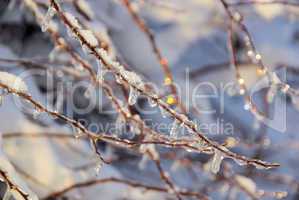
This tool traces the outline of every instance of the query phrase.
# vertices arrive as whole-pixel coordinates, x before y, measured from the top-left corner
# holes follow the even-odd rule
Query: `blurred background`
[[[125,148],[120,145],[97,141],[96,146],[86,138],[74,127],[43,112],[15,95],[8,95],[5,90],[0,90],[0,131],[1,135],[0,158],[0,199],[72,199],[93,200],[104,199],[111,200],[126,199],[131,200],[180,199],[173,191],[192,191],[194,195],[182,192],[181,199],[298,199],[299,182],[298,175],[299,162],[298,158],[299,142],[297,134],[299,115],[299,99],[296,89],[298,85],[299,25],[298,21],[299,7],[298,1],[205,0],[60,0],[61,7],[77,18],[84,28],[92,31],[101,46],[113,59],[117,59],[127,69],[135,72],[158,93],[160,98],[172,108],[187,115],[207,137],[242,155],[280,164],[280,167],[267,170],[236,163],[230,159],[224,159],[217,174],[211,173],[209,166],[214,158],[209,155],[180,148],[168,148],[157,144],[150,147],[159,153],[160,166],[176,188],[171,188],[153,161],[148,157],[139,153],[137,148]],[[98,75],[105,72],[91,55],[83,51],[79,42],[73,39],[57,15],[49,19],[48,30],[42,31],[49,4],[47,0],[0,0],[0,70],[22,78],[32,98],[49,108],[80,122],[89,130],[98,134],[105,133],[111,136],[137,142],[142,135],[133,123],[126,123],[103,90],[92,85],[88,73],[70,52],[74,52],[82,57]],[[105,80],[124,107],[149,127],[165,137],[172,137],[171,130],[174,125],[171,117],[163,117],[158,107],[152,107],[144,95],[140,95],[136,104],[128,106],[129,89],[118,84],[111,72],[106,72]],[[244,84],[257,109],[263,113],[263,117],[249,109],[243,89]],[[275,75],[277,82],[288,84],[281,90],[266,79],[265,68]],[[175,139],[192,138],[188,130],[180,128]],[[110,164],[105,164],[94,154],[95,147]],[[68,190],[56,196],[55,193],[71,186]],[[120,180],[129,180],[139,184],[127,184]],[[65,43],[72,47],[67,50]],[[81,186],[76,183],[89,183]],[[21,192],[13,187],[21,188]]]

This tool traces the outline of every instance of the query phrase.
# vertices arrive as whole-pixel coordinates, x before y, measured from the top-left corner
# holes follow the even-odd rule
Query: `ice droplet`
[[[83,136],[84,134],[80,128],[75,128],[75,138],[77,139]]]
[[[157,106],[157,102],[153,99],[149,97],[148,100],[150,106],[152,107],[156,107]],[[157,98],[157,96],[154,96],[154,98]]]
[[[170,132],[170,136],[176,138],[177,138],[179,133],[180,121],[179,121],[176,119],[175,119],[172,125]]]
[[[220,150],[215,150],[215,152],[211,162],[210,169],[212,173],[216,174],[218,173],[220,169],[221,163],[224,157],[223,156],[222,152],[218,151]]]
[[[103,63],[99,60],[98,59],[96,60],[97,64],[97,69],[98,67],[97,72],[97,80],[104,81],[105,74],[108,72],[107,70],[103,68]]]
[[[48,9],[48,10],[45,17],[44,18],[42,22],[41,28],[43,33],[44,32],[48,29],[48,28],[50,24],[50,22],[53,17],[56,13],[56,11],[51,5]]]
[[[238,165],[243,166],[247,164],[245,161],[238,159],[234,159],[234,160]]]
[[[99,176],[100,174],[101,168],[102,170],[103,162],[99,159],[98,158],[96,164],[95,168],[96,176]]]
[[[33,118],[35,119],[39,118],[38,117],[41,113],[41,111],[37,109],[36,108],[33,112]]]
[[[122,84],[122,79],[119,75],[115,75],[116,82],[119,84]]]
[[[130,90],[129,97],[128,101],[129,105],[134,105],[137,101],[139,95],[139,91],[137,91],[134,87],[130,86]]]
[[[140,124],[135,121],[131,121],[130,126],[130,130],[131,132],[137,134],[135,135],[139,135],[141,132],[141,128]],[[141,120],[139,116],[140,115],[136,115],[133,117],[139,120]]]

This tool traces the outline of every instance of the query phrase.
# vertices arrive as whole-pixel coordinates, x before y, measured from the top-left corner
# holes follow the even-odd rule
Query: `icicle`
[[[119,75],[115,75],[116,82],[119,84],[122,84],[122,79]]]
[[[97,160],[95,168],[96,176],[99,176],[100,174],[101,168],[102,170],[103,163],[98,157]]]
[[[221,163],[224,157],[223,156],[222,152],[218,151],[220,150],[215,150],[215,152],[210,165],[210,169],[212,173],[216,174],[218,173],[220,169]]]
[[[97,79],[101,81],[104,81],[104,77],[107,72],[107,70],[103,68],[103,64],[101,60],[97,59],[96,58],[97,68]]]
[[[48,56],[49,60],[49,61],[53,62],[55,60],[55,56],[56,58],[60,49],[60,47],[59,46],[55,46],[49,54]]]
[[[75,138],[77,139],[83,136],[84,134],[81,129],[76,127],[75,130]]]
[[[33,118],[35,119],[39,118],[38,117],[41,113],[41,112],[37,107],[33,112]]]
[[[151,98],[149,96],[148,101],[150,106],[152,107],[156,107],[157,106],[157,102]],[[159,97],[157,95],[153,95],[153,97],[157,99]]]
[[[101,81],[104,81],[105,79],[105,75],[108,71],[104,69],[98,69],[97,75],[97,79]]]
[[[48,9],[47,13],[46,14],[45,18],[44,18],[41,26],[42,32],[45,32],[48,28],[50,24],[50,22],[53,17],[56,13],[56,11],[51,5]]]
[[[129,105],[134,105],[137,101],[139,95],[139,91],[138,91],[134,88],[131,86],[130,85],[130,90],[129,97],[128,101]]]
[[[177,138],[179,133],[180,121],[179,121],[176,119],[175,119],[172,125],[170,132],[170,136],[176,138]]]
[[[248,164],[244,161],[239,159],[234,159],[234,160],[238,165],[243,166],[247,165]]]

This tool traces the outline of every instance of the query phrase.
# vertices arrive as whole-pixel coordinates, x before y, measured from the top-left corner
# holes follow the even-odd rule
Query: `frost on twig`
[[[10,73],[6,72],[1,72],[0,70],[0,84],[4,85],[18,92],[21,92],[26,93],[28,90],[27,86],[23,80],[19,77]]]

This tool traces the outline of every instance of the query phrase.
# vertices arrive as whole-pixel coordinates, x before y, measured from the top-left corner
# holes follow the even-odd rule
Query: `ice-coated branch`
[[[112,60],[106,52],[106,51],[95,46],[89,40],[89,38],[85,37],[80,32],[80,28],[75,24],[74,20],[67,17],[67,16],[60,6],[55,0],[50,0],[51,4],[55,9],[59,17],[66,26],[68,30],[72,32],[74,38],[79,41],[84,48],[87,48],[90,52],[92,54],[104,64],[104,66],[118,77],[118,79],[122,80],[122,84],[126,85],[130,88],[146,96],[153,101],[156,102],[162,111],[168,114],[173,118],[176,119],[188,129],[198,137],[198,139],[215,150],[217,150],[222,153],[225,158],[230,158],[243,165],[245,164],[254,166],[260,168],[268,169],[269,168],[277,167],[280,165],[276,163],[270,163],[266,162],[256,159],[251,159],[241,155],[235,153],[222,146],[216,142],[212,141],[205,136],[197,130],[196,125],[191,121],[184,115],[177,112],[168,106],[169,105],[159,98],[156,94],[147,92],[144,88],[142,83],[137,75],[133,72],[129,72],[125,70],[119,63]]]
[[[14,183],[8,175],[8,173],[0,169],[0,175],[8,185],[9,189],[17,191],[25,200],[33,200],[28,193],[24,192],[19,186]]]

